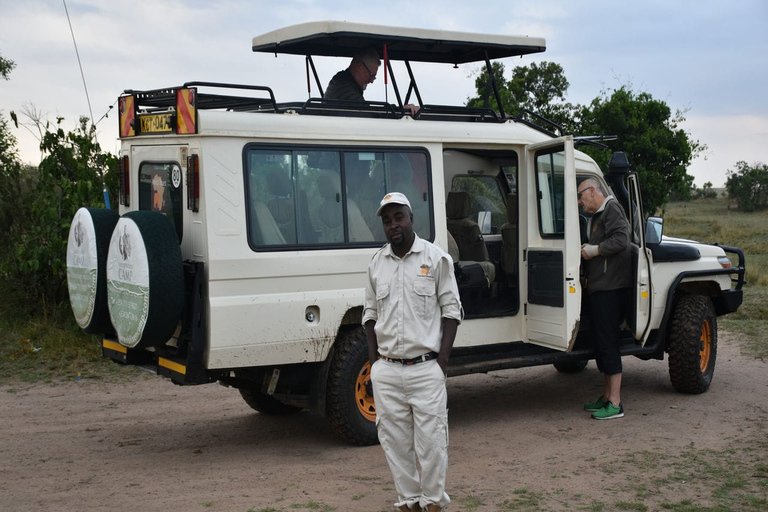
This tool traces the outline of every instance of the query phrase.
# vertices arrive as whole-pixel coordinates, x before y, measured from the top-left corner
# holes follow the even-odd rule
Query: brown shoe
[[[405,504],[400,506],[399,509],[402,512],[424,512],[424,510],[420,507],[418,503],[414,503],[411,507]]]
[[[428,504],[426,509],[423,510],[426,512],[439,512],[443,509],[441,507],[435,504]]]

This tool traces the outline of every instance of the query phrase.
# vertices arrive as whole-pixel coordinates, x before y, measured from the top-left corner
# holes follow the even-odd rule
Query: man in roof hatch
[[[368,85],[376,79],[378,70],[380,65],[380,60],[376,51],[371,47],[359,49],[354,56],[348,68],[337,73],[331,80],[325,93],[325,99],[342,100],[356,102],[364,102],[363,94]]]
[[[376,407],[378,436],[392,473],[398,497],[395,507],[404,512],[421,511],[438,512],[451,502],[445,490],[448,438],[446,379],[448,362],[458,326],[463,315],[451,257],[430,242],[421,239],[413,232],[413,216],[408,198],[400,192],[389,192],[381,201],[378,212],[388,243],[374,255],[369,264],[363,318],[367,336],[372,385]]]

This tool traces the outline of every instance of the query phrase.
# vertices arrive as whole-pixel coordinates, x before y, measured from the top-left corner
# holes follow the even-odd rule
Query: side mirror
[[[659,217],[649,217],[646,222],[646,227],[645,234],[646,244],[658,244],[662,241],[663,223],[663,219]]]
[[[478,224],[483,235],[491,234],[491,228],[492,224],[491,213],[490,211],[479,211],[478,214]]]

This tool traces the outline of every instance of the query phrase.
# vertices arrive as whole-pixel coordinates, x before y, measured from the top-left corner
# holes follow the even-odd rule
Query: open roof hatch
[[[464,63],[485,61],[497,103],[501,109],[500,97],[489,60],[517,56],[546,51],[546,44],[544,38],[496,35],[450,31],[407,28],[334,21],[323,21],[300,24],[283,28],[252,38],[252,51],[279,54],[304,55],[311,66],[318,89],[323,95],[323,89],[312,61],[312,56],[352,57],[360,48],[371,46],[377,50],[383,58],[386,49],[386,66],[392,79],[393,88],[401,109],[403,105],[389,60],[404,60],[410,78],[410,82],[405,100],[406,104],[412,91],[416,94],[422,112],[438,112],[449,107],[431,105],[426,107],[422,102],[409,62],[447,63],[455,65]],[[501,110],[499,118],[504,119],[506,115]]]

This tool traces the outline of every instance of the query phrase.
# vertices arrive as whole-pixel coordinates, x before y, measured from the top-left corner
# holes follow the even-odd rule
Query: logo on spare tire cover
[[[77,246],[81,248],[84,237],[83,226],[79,218],[74,228],[74,238]]]
[[[131,257],[131,238],[126,226],[124,226],[123,233],[119,235],[118,244],[119,245],[118,250],[124,261]]]

